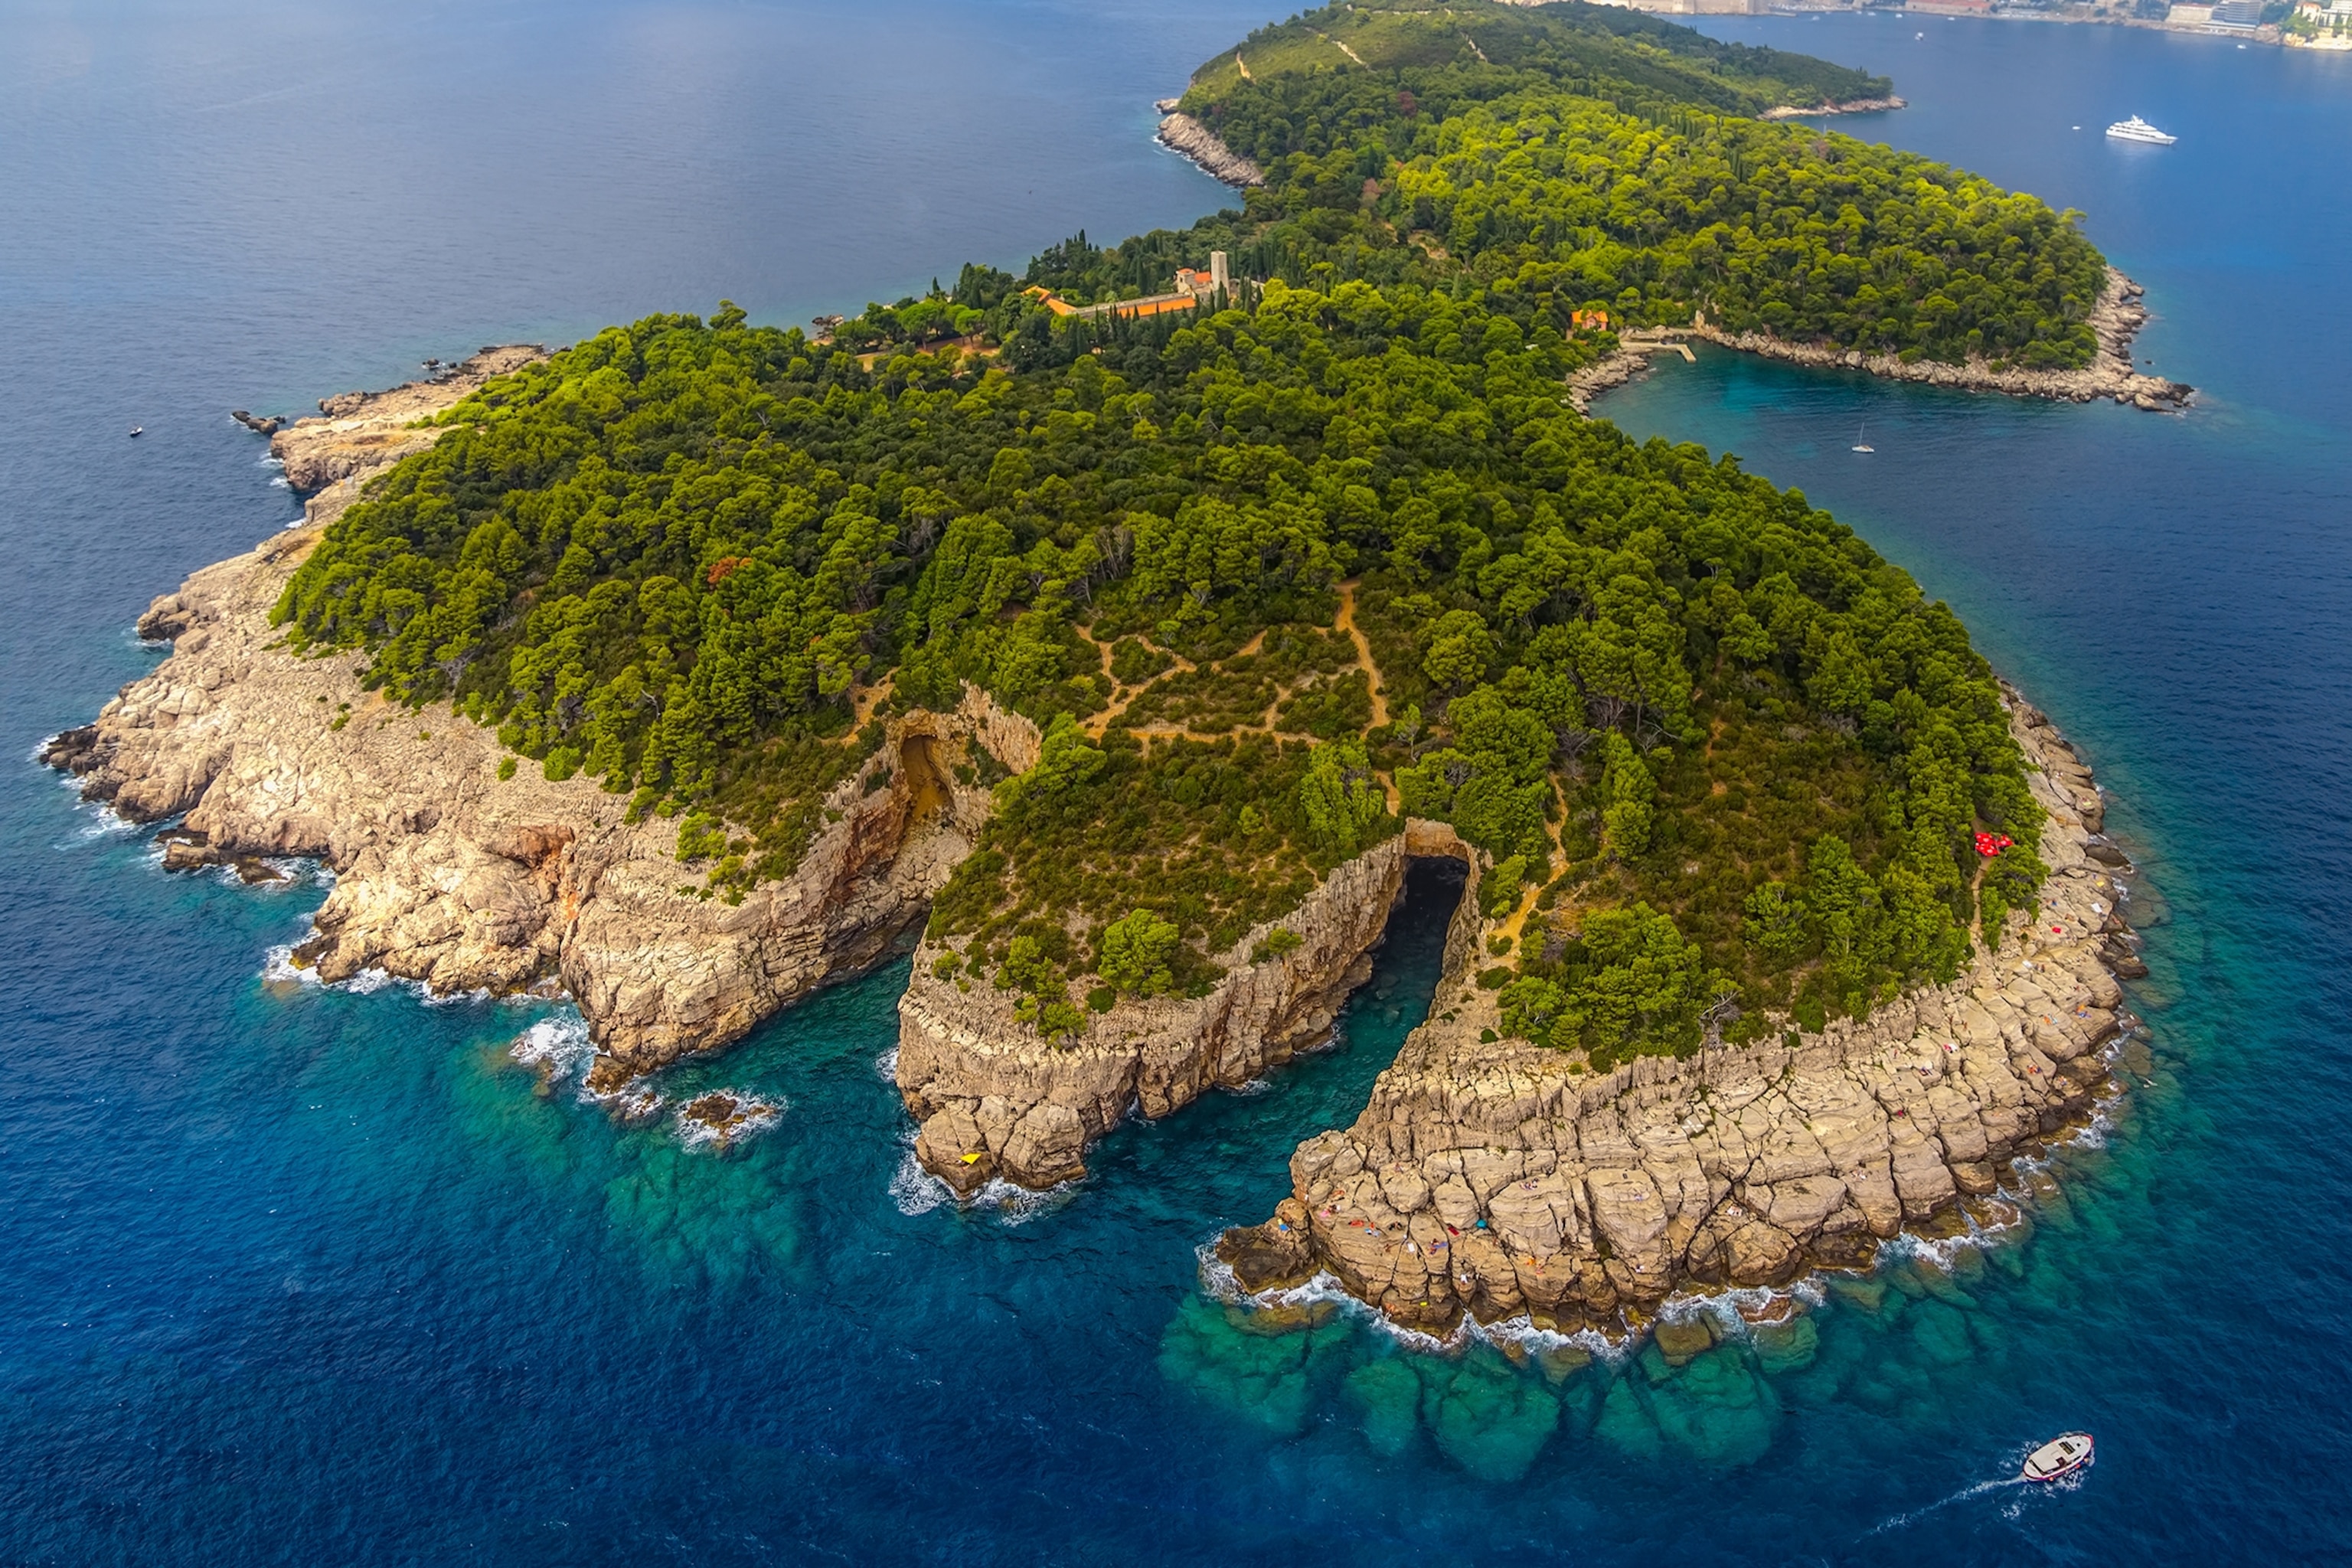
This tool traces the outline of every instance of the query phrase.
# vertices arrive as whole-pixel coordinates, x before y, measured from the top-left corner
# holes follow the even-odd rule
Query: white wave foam
[[[573,1012],[562,1012],[536,1021],[509,1045],[509,1055],[520,1064],[545,1070],[555,1080],[583,1078],[595,1054],[584,1017]]]
[[[1601,1360],[1622,1361],[1649,1339],[1648,1331],[1629,1330],[1614,1336],[1595,1326],[1565,1331],[1538,1327],[1527,1312],[1483,1324],[1465,1312],[1457,1327],[1443,1337],[1398,1324],[1349,1292],[1326,1269],[1302,1284],[1252,1293],[1244,1290],[1227,1265],[1216,1256],[1214,1237],[1195,1247],[1199,1277],[1203,1291],[1214,1300],[1244,1308],[1293,1308],[1327,1301],[1407,1347],[1430,1353],[1456,1352],[1475,1339],[1499,1349],[1512,1344],[1534,1352],[1575,1346]],[[1749,1335],[1755,1326],[1739,1312],[1742,1305],[1759,1308],[1778,1294],[1792,1295],[1810,1308],[1822,1305],[1827,1293],[1816,1277],[1780,1289],[1731,1287],[1716,1292],[1681,1294],[1664,1303],[1657,1315],[1660,1321],[1680,1321],[1702,1315],[1714,1318],[1727,1337]]]
[[[1586,1327],[1572,1331],[1541,1329],[1525,1314],[1489,1324],[1468,1322],[1468,1335],[1498,1349],[1513,1344],[1533,1354],[1570,1347],[1579,1348],[1599,1360],[1619,1362],[1630,1354],[1640,1340],[1630,1334],[1614,1341],[1597,1328]]]
[[[65,847],[132,837],[155,825],[134,822],[123,816],[108,802],[79,798],[79,781],[61,772],[57,775],[60,787],[76,794],[75,812],[86,820]],[[159,847],[154,853],[160,861],[161,850]]]
[[[910,1146],[906,1151],[889,1183],[888,1191],[899,1213],[910,1217],[917,1216],[955,1201],[955,1194],[946,1183],[923,1169]]]
[[[1024,1187],[1001,1178],[992,1178],[969,1199],[970,1207],[993,1212],[1000,1224],[1013,1228],[1056,1211],[1069,1203],[1080,1183],[1076,1181],[1065,1182],[1042,1191]]]
[[[924,1169],[913,1152],[912,1131],[906,1136],[906,1150],[887,1188],[898,1211],[911,1217],[950,1204],[971,1210],[987,1211],[1006,1227],[1016,1227],[1062,1208],[1074,1196],[1083,1179],[1062,1183],[1042,1191],[1024,1187],[1001,1178],[992,1178],[967,1199],[960,1199],[949,1184]]]
[[[1968,1229],[1953,1237],[1930,1238],[1904,1230],[1882,1245],[1880,1258],[1911,1258],[1926,1260],[1948,1272],[1958,1255],[1965,1250],[1986,1250],[2003,1244],[2010,1234],[2022,1222],[2024,1198],[2003,1188],[1998,1194],[2017,1210],[2020,1218],[1986,1225],[1964,1209],[1956,1211]]]
[[[313,966],[298,966],[292,963],[292,953],[297,942],[272,946],[267,950],[261,977],[265,983],[276,984],[296,984],[320,988],[322,984]]]
[[[895,1043],[877,1058],[874,1065],[877,1074],[884,1081],[895,1083],[896,1070],[899,1056],[898,1047]]]
[[[654,1119],[667,1102],[666,1098],[645,1080],[636,1079],[608,1094],[599,1094],[583,1084],[579,1097],[583,1103],[602,1104],[615,1120],[625,1124],[642,1124]]]
[[[1227,1265],[1216,1256],[1214,1237],[1196,1247],[1200,1280],[1204,1292],[1216,1300],[1246,1309],[1302,1307],[1326,1303],[1412,1350],[1433,1354],[1461,1349],[1471,1333],[1471,1321],[1465,1316],[1462,1324],[1444,1338],[1398,1324],[1349,1292],[1328,1270],[1320,1271],[1302,1284],[1272,1289],[1253,1294],[1244,1290]]]

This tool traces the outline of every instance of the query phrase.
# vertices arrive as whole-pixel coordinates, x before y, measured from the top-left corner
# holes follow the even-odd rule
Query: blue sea
[[[970,258],[1013,265],[1079,226],[1102,239],[1213,211],[1224,193],[1150,142],[1151,100],[1267,15],[1234,0],[872,0],[867,4],[504,0],[383,5],[26,2],[0,8],[0,1560],[12,1563],[2203,1563],[2342,1560],[2352,1519],[2352,1084],[2344,1045],[2352,902],[2352,60],[2125,29],[1882,16],[1708,19],[1709,29],[1892,73],[1910,109],[1841,122],[2070,205],[2158,311],[2137,352],[2201,391],[2187,418],[1948,394],[1703,353],[1609,397],[1601,411],[1637,435],[1723,449],[1835,510],[1965,616],[1983,648],[2075,738],[2116,796],[2109,821],[2136,855],[2151,976],[2131,991],[2148,1028],[2112,1124],[2050,1165],[2062,1193],[1992,1248],[1893,1257],[1811,1310],[1809,1353],[1765,1358],[1738,1338],[1680,1368],[1648,1352],[1548,1368],[1489,1344],[1429,1354],[1347,1314],[1272,1333],[1203,1291],[1198,1249],[1283,1196],[1294,1142],[1353,1116],[1430,994],[1450,889],[1422,879],[1330,1049],[1165,1122],[1117,1131],[1075,1189],[961,1210],[915,1178],[887,1067],[901,969],[829,991],[659,1088],[743,1087],[783,1102],[774,1128],[727,1152],[607,1120],[559,1068],[579,1029],[562,1009],[303,985],[272,974],[324,891],[310,871],[276,889],[163,875],[151,843],[81,805],[30,753],[157,659],[130,631],[150,596],[285,523],[297,509],[229,408],[278,414],[497,341],[567,341],[606,321],[733,300],[784,322],[918,289]],[[2074,1426],[2097,1434],[2098,1464],[2052,1492],[2003,1484],[2028,1446]],[[2168,150],[2109,144],[2099,131],[2135,111],[2180,136]]]

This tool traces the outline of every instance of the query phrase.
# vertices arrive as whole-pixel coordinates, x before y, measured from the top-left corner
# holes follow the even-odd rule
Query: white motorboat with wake
[[[2021,1479],[2027,1481],[2046,1482],[2054,1481],[2079,1470],[2091,1463],[2095,1447],[2092,1436],[2085,1433],[2066,1433],[2040,1447],[2026,1458],[2021,1470]]]

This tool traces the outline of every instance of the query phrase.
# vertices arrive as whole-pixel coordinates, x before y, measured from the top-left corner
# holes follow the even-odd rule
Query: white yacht
[[[2172,145],[2178,138],[2163,132],[2135,114],[2128,119],[2111,125],[2105,133],[2111,139],[2151,144]]]

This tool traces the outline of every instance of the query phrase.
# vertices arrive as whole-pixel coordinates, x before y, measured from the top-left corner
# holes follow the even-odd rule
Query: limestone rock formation
[[[357,497],[360,482],[401,458],[431,446],[440,431],[415,427],[415,422],[455,405],[491,378],[548,357],[541,345],[488,346],[438,378],[377,392],[351,392],[320,400],[321,415],[269,430],[272,455],[282,463],[289,484],[309,496],[305,521],[314,524],[327,522]]]
[[[826,820],[793,877],[756,889],[736,907],[707,896],[676,857],[676,826],[657,818],[626,824],[622,803],[583,776],[551,783],[529,761],[504,780],[497,739],[442,704],[416,712],[362,689],[357,657],[299,658],[284,647],[268,613],[324,527],[314,521],[196,574],[140,617],[142,637],[174,642],[172,657],[110,700],[94,723],[54,737],[43,755],[132,822],[184,817],[175,865],[252,864],[254,857],[316,857],[339,876],[297,958],[331,982],[375,967],[444,992],[507,991],[561,979],[583,1009],[601,1054],[592,1081],[606,1089],[688,1052],[726,1045],[808,989],[882,960],[921,917],[990,810],[988,793],[954,780],[965,747],[982,743],[1015,770],[1034,762],[1035,728],[976,693],[954,714],[913,714],[892,721],[884,745],[826,798]],[[326,401],[331,417],[288,428],[289,472],[351,497],[369,474],[431,437],[404,426],[462,397],[487,375],[536,357],[537,350],[488,351],[447,380]]]
[[[1408,840],[1398,835],[1338,868],[1279,923],[1303,939],[1297,950],[1253,964],[1245,955],[1272,926],[1255,928],[1222,960],[1231,967],[1206,997],[1123,999],[1074,1039],[1049,1043],[1013,1016],[1014,998],[981,980],[934,975],[935,944],[919,947],[908,991],[901,999],[897,1081],[910,1112],[922,1123],[916,1152],[922,1165],[966,1194],[996,1176],[1035,1188],[1083,1173],[1083,1149],[1134,1110],[1155,1120],[1181,1109],[1214,1086],[1239,1087],[1324,1039],[1347,996],[1370,975],[1370,959],[1402,886]]]
[[[1709,1047],[1689,1061],[1647,1057],[1604,1074],[1583,1073],[1566,1054],[1497,1036],[1495,994],[1474,981],[1479,934],[1473,883],[1429,1020],[1411,1035],[1355,1124],[1307,1140],[1292,1158],[1293,1197],[1272,1222],[1229,1234],[1219,1248],[1239,1279],[1289,1282],[1307,1271],[1299,1240],[1280,1226],[1303,1216],[1314,1265],[1401,1324],[1443,1331],[1468,1313],[1484,1321],[1526,1313],[1541,1325],[1614,1324],[1685,1286],[1781,1285],[1811,1267],[1862,1264],[1882,1240],[1995,1187],[2008,1161],[2087,1116],[2108,1077],[2100,1049],[2127,1026],[2112,968],[2119,892],[2092,848],[2098,798],[2087,771],[2045,718],[2011,692],[2012,727],[2034,768],[2031,785],[2051,816],[2042,851],[2053,871],[2036,916],[2011,915],[2009,940],[1951,984],[1922,991],[1821,1033],[1744,1047]]]
[[[1158,140],[1198,164],[1202,170],[1222,182],[1241,188],[1265,185],[1265,174],[1253,161],[1234,152],[1197,119],[1182,112],[1165,112],[1158,132]]]

